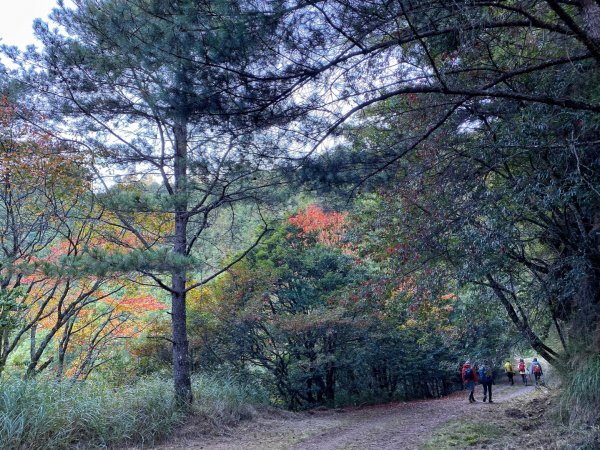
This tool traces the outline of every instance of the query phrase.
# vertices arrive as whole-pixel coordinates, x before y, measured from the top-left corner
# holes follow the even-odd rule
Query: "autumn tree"
[[[82,158],[71,147],[32,127],[18,116],[31,113],[27,111],[19,111],[15,105],[4,99],[0,105],[0,167],[2,178],[0,220],[2,231],[0,238],[2,253],[0,270],[2,297],[2,326],[0,353],[0,367],[4,368],[10,355],[29,337],[29,358],[25,371],[27,375],[36,375],[56,360],[52,351],[57,335],[89,305],[119,289],[117,285],[105,289],[106,279],[83,279],[78,275],[60,272],[61,258],[82,252],[93,236],[93,227],[87,219],[96,211],[86,194],[89,190]]]
[[[530,0],[506,1],[398,2],[297,1],[290,4],[177,2],[171,5],[150,1],[79,1],[73,10],[62,7],[53,16],[73,40],[38,23],[38,32],[47,47],[40,55],[32,51],[25,57],[46,71],[23,70],[21,86],[35,86],[83,132],[80,140],[95,152],[97,163],[102,159],[160,178],[160,186],[150,199],[144,195],[111,202],[121,224],[135,235],[140,225],[130,220],[132,210],[157,210],[172,215],[172,233],[154,242],[136,235],[147,259],[143,272],[172,296],[175,382],[178,399],[190,400],[185,323],[185,294],[220,271],[203,270],[201,280],[188,285],[190,270],[199,266],[194,249],[219,207],[255,197],[256,187],[269,183],[254,155],[271,167],[283,147],[294,150],[285,157],[294,176],[300,174],[304,181],[332,184],[353,181],[352,193],[376,181],[393,190],[404,179],[408,187],[396,189],[408,200],[417,223],[411,243],[432,243],[417,252],[439,260],[461,280],[487,288],[503,306],[514,324],[540,353],[560,365],[564,353],[548,346],[530,319],[524,304],[542,305],[550,313],[555,329],[584,327],[590,339],[585,348],[597,349],[598,303],[597,163],[598,63],[598,3],[590,0],[570,1]],[[250,140],[245,132],[266,122],[280,127]],[[567,353],[569,340],[561,330]]]
[[[422,274],[421,282],[446,276],[448,284],[470,285],[483,288],[482,298],[488,298],[490,292],[504,308],[516,328],[536,351],[555,364],[563,363],[573,348],[594,348],[596,306],[593,269],[595,256],[594,232],[596,195],[592,168],[597,157],[593,142],[596,126],[593,121],[586,124],[581,115],[566,113],[559,119],[544,107],[533,108],[538,114],[531,116],[531,111],[505,111],[505,106],[491,103],[485,106],[488,113],[497,105],[493,120],[473,123],[465,129],[465,117],[458,116],[451,122],[455,127],[441,130],[418,149],[403,158],[386,176],[372,177],[369,181],[380,194],[364,202],[373,202],[369,210],[373,218],[365,228],[378,230],[370,237],[388,242],[390,254],[399,273]],[[396,127],[411,133],[415,126],[409,112],[418,105],[431,105],[414,99],[407,104],[393,102],[369,111],[380,119],[381,125],[352,129],[354,146],[339,151],[342,159],[353,153],[364,153],[365,160],[377,161],[371,150],[383,153],[395,141]],[[577,120],[581,126],[576,153],[566,150],[568,130],[575,126]],[[360,183],[361,178],[370,174],[349,169],[345,182]],[[549,333],[557,335],[560,346],[556,348],[544,342]],[[405,117],[394,115],[398,111],[408,111]],[[537,127],[542,119],[546,121],[541,129]],[[588,330],[582,337],[581,329]]]
[[[357,402],[438,396],[452,388],[454,370],[453,363],[458,354],[452,345],[466,342],[461,338],[448,339],[456,331],[448,322],[453,302],[432,292],[418,297],[413,287],[400,278],[390,276],[372,260],[359,258],[347,244],[345,212],[327,211],[316,205],[310,205],[294,215],[250,253],[247,259],[205,290],[202,295],[202,303],[189,327],[198,338],[195,350],[208,368],[233,372],[260,379],[262,384],[269,386],[279,400],[291,408],[312,407],[319,404],[339,405]]]
[[[112,293],[117,295],[106,296],[84,308],[71,318],[63,328],[58,344],[58,356],[56,364],[56,374],[59,379],[64,376],[73,379],[87,379],[92,372],[104,367],[111,372],[111,366],[120,356],[122,351],[131,347],[126,341],[140,338],[145,331],[153,326],[157,322],[157,317],[149,317],[153,312],[166,310],[168,306],[158,301],[152,294],[140,292],[138,286],[129,284],[119,291]]]
[[[208,260],[203,253],[207,231],[221,210],[229,210],[232,222],[237,220],[233,206],[236,202],[259,203],[260,189],[273,183],[261,159],[253,156],[262,152],[252,137],[263,111],[273,100],[268,87],[241,80],[239,74],[245,66],[255,66],[262,56],[259,37],[268,38],[273,9],[267,4],[254,6],[236,2],[154,1],[77,0],[71,8],[60,4],[51,17],[64,32],[52,30],[42,22],[36,24],[37,35],[44,44],[42,52],[28,52],[16,86],[29,92],[37,103],[62,125],[54,127],[54,132],[69,128],[63,136],[88,148],[96,170],[98,201],[114,213],[114,222],[136,238],[135,251],[120,261],[96,253],[96,265],[104,271],[136,270],[171,296],[173,369],[176,397],[182,404],[192,401],[186,323],[186,295],[224,270],[215,260]],[[169,225],[149,238],[145,232],[150,223],[138,214],[169,215]],[[120,189],[113,186],[108,174],[111,167],[122,167],[128,186],[139,184],[137,189]],[[28,70],[30,63],[41,70]]]

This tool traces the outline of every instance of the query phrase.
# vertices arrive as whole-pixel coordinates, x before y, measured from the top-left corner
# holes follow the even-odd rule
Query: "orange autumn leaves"
[[[303,238],[313,235],[319,243],[333,247],[340,247],[345,230],[345,221],[347,217],[347,213],[343,212],[327,212],[317,205],[313,204],[308,206],[305,210],[289,217],[288,221],[300,230],[296,237]]]
[[[145,312],[163,310],[167,309],[166,305],[158,301],[153,295],[147,293],[142,295],[120,299],[117,303],[120,308],[127,311],[140,314]]]
[[[436,323],[440,330],[446,330],[449,315],[453,312],[457,295],[453,293],[439,295],[426,289],[422,290],[417,287],[415,278],[410,276],[401,278],[387,277],[377,281],[372,281],[364,283],[360,290],[354,292],[345,298],[335,299],[340,305],[355,304],[362,298],[363,303],[371,303],[382,309],[378,312],[383,316],[394,310],[393,303],[399,301],[405,304],[408,311],[408,318],[402,327],[411,327],[425,323]],[[349,243],[344,243],[344,235],[348,230],[349,225],[347,221],[348,214],[344,212],[326,211],[317,205],[313,204],[288,219],[289,223],[300,229],[295,237],[303,239],[312,237],[320,244],[341,249],[346,254],[355,255]],[[412,257],[408,252],[408,246],[395,243],[394,247],[388,246],[385,253],[386,258],[400,258],[404,263]]]
[[[149,290],[141,288],[119,274],[101,277],[67,270],[65,266],[72,258],[91,249],[100,248],[105,251],[126,253],[139,246],[138,237],[117,227],[110,212],[100,207],[89,194],[92,188],[85,157],[72,147],[29,125],[20,117],[28,115],[28,111],[19,111],[5,98],[0,98],[0,195],[2,199],[1,217],[5,231],[0,237],[4,252],[0,267],[0,276],[7,290],[19,290],[19,309],[10,313],[17,319],[15,331],[4,329],[0,365],[4,364],[12,351],[27,344],[24,337],[31,330],[31,362],[28,372],[35,373],[56,364],[56,347],[61,345],[68,355],[64,375],[85,376],[81,365],[97,359],[100,351],[113,352],[123,340],[140,334],[154,319],[146,313],[167,309]],[[139,217],[145,224],[143,238],[154,241],[169,233],[162,217]]]

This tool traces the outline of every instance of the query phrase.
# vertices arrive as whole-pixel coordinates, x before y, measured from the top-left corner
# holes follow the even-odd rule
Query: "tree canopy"
[[[30,332],[30,373],[58,364],[61,375],[71,339],[80,338],[78,378],[102,359],[97,351],[113,337],[140,337],[134,354],[169,343],[176,397],[181,405],[192,402],[190,371],[227,368],[267,378],[279,400],[294,408],[363,395],[438,395],[452,384],[453,362],[465,356],[464,348],[495,362],[521,338],[550,363],[560,368],[597,353],[600,346],[600,179],[599,122],[600,4],[594,0],[357,1],[351,0],[240,2],[233,0],[75,0],[70,7],[60,2],[48,23],[37,21],[35,27],[43,48],[3,49],[18,68],[3,69],[5,100],[0,117],[3,181],[2,238],[2,365]],[[39,359],[50,344],[57,344],[57,361]],[[168,306],[170,333],[159,313]],[[35,334],[39,324],[50,318],[42,337]],[[132,301],[149,316],[126,309]]]

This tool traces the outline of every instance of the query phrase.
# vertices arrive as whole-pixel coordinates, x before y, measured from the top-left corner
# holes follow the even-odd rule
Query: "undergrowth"
[[[268,404],[269,400],[267,391],[253,384],[243,383],[231,377],[204,376],[195,376],[192,383],[195,399],[193,410],[194,414],[205,418],[211,422],[216,428],[220,428],[238,423],[239,421],[252,418],[256,412],[255,406]]]
[[[187,416],[176,406],[171,381],[155,378],[141,380],[130,386],[114,387],[102,382],[59,382],[41,379],[33,380],[7,379],[0,382],[0,448],[6,450],[84,449],[105,448],[134,443],[143,446],[150,445],[168,436],[184,423]],[[251,405],[264,401],[264,395],[257,389],[237,383],[234,379],[203,376],[194,378],[193,385],[195,400],[192,412],[216,427],[230,425],[252,416],[254,410]]]
[[[586,424],[600,426],[600,355],[596,355],[588,360],[576,370],[566,375],[564,385],[560,408],[562,416],[566,418],[571,425],[577,425]]]

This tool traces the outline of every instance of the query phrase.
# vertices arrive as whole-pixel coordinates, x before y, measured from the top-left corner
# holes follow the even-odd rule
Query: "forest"
[[[296,414],[445,397],[463,389],[461,369],[466,360],[494,368],[499,385],[506,360],[538,357],[554,383],[534,391],[551,406],[542,421],[577,438],[552,448],[599,448],[600,438],[600,0],[59,0],[49,18],[35,20],[36,47],[1,46],[0,79],[0,449],[149,448],[179,436],[192,422],[211,429],[236,426],[268,410]],[[465,444],[422,448],[484,448]],[[392,448],[421,448],[413,441]]]

